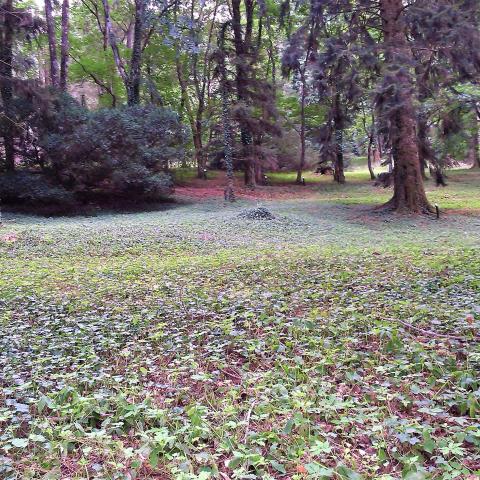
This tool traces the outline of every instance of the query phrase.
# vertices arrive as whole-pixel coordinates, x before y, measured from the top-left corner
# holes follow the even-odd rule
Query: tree
[[[480,110],[479,103],[475,102],[473,110],[473,133],[472,137],[473,137],[472,143],[473,153],[473,163],[472,168],[480,168]]]
[[[205,130],[204,126],[206,110],[208,106],[212,66],[212,47],[215,24],[220,0],[216,0],[210,5],[204,2],[197,2],[192,0],[190,5],[185,5],[186,13],[181,10],[182,5],[178,3],[175,7],[175,26],[173,42],[176,48],[175,59],[177,76],[181,92],[182,104],[185,110],[191,130],[197,168],[197,174],[199,178],[203,178],[207,160],[204,145]]]
[[[225,162],[227,177],[227,184],[225,188],[224,195],[225,200],[232,202],[235,201],[234,188],[234,174],[233,165],[232,142],[232,135],[230,109],[229,92],[227,82],[227,74],[225,62],[226,58],[225,45],[225,41],[226,31],[230,22],[226,22],[221,26],[218,38],[218,49],[217,56],[218,74],[220,84],[222,107],[223,141]]]
[[[14,29],[16,18],[16,13],[13,7],[13,0],[6,0],[1,7],[0,24],[0,91],[3,109],[2,116],[0,120],[3,133],[3,137],[5,156],[5,161],[4,168],[8,171],[14,170],[15,166],[14,132],[15,128],[13,111],[12,107],[13,95],[13,53]]]
[[[9,171],[15,170],[16,148],[15,141],[19,129],[18,125],[15,93],[22,89],[28,82],[14,76],[14,69],[15,57],[14,53],[15,41],[20,37],[27,40],[40,31],[43,26],[39,18],[35,17],[27,9],[14,7],[13,0],[6,0],[0,7],[0,97],[1,101],[0,120],[0,134],[3,138],[3,148],[5,157],[2,169]]]
[[[418,113],[414,101],[418,94],[414,76],[415,66],[419,64],[419,51],[426,50],[431,53],[429,60],[434,67],[427,70],[427,75],[436,77],[438,83],[445,85],[455,79],[469,79],[477,75],[480,69],[478,18],[479,4],[471,0],[429,0],[425,1],[413,0],[405,4],[404,0],[385,0],[341,1],[328,0],[321,2],[310,2],[309,16],[314,17],[322,27],[318,32],[319,44],[326,45],[325,52],[316,63],[322,78],[330,78],[332,106],[330,118],[332,134],[324,134],[324,140],[335,142],[337,173],[338,180],[342,180],[342,122],[350,116],[345,114],[345,98],[356,98],[351,89],[358,87],[359,66],[378,75],[377,89],[369,91],[375,99],[378,122],[387,133],[394,163],[394,195],[385,207],[402,212],[420,213],[432,210],[425,193],[420,162],[419,142],[417,136]],[[330,75],[325,76],[325,64],[331,67]]]
[[[126,68],[118,47],[116,36],[113,29],[111,21],[110,6],[108,0],[102,0],[104,10],[105,24],[104,30],[113,54],[115,64],[119,74],[124,84],[127,95],[127,101],[128,105],[132,105],[138,103],[136,91],[134,91],[132,79]],[[135,4],[137,14],[137,8],[143,5],[143,0],[138,0]],[[138,75],[139,71],[135,71],[134,75]],[[136,64],[138,61],[138,54],[136,57]],[[139,38],[136,34],[134,38]],[[132,61],[133,59],[133,53],[132,55]],[[140,26],[141,22],[139,22]],[[136,49],[137,53],[138,49]]]
[[[53,87],[59,87],[59,67],[57,55],[57,46],[55,24],[53,16],[53,9],[51,0],[44,0],[45,14],[47,30],[49,52],[50,68],[50,82]]]
[[[67,90],[68,69],[69,47],[69,0],[63,0],[62,6],[61,35],[61,51],[60,74],[60,81],[59,85],[62,92]]]
[[[312,86],[316,93],[317,101],[327,109],[325,120],[318,136],[318,141],[321,147],[322,162],[332,162],[334,171],[334,180],[339,183],[345,183],[344,164],[344,132],[358,107],[358,103],[362,92],[359,85],[360,77],[357,72],[359,68],[359,55],[352,46],[356,38],[348,29],[348,24],[343,18],[339,18],[335,10],[329,12],[319,9],[312,3],[309,17],[305,22],[290,39],[289,46],[284,57],[284,63],[293,68],[302,64],[301,54],[302,50],[308,52],[310,73]],[[304,29],[311,33],[307,36],[301,34]]]
[[[255,169],[252,148],[253,141],[252,132],[248,124],[246,111],[249,106],[249,96],[248,92],[251,46],[251,41],[253,28],[254,0],[244,0],[245,14],[246,18],[245,33],[242,33],[242,29],[241,0],[232,0],[232,27],[234,35],[234,42],[236,58],[236,85],[238,100],[240,105],[244,110],[245,114],[240,117],[241,140],[243,148],[243,156],[245,164],[245,184],[254,187],[256,182]]]
[[[127,61],[122,57],[112,21],[109,0],[102,0],[104,15],[104,25],[102,26],[101,19],[97,21],[100,30],[107,39],[112,51],[115,65],[118,73],[123,82],[127,97],[127,104],[131,106],[140,103],[140,91],[142,72],[141,72],[143,56],[144,52],[158,28],[158,23],[172,7],[176,2],[169,3],[164,1],[158,9],[155,1],[148,15],[149,25],[147,25],[147,14],[148,0],[134,0],[134,11],[133,34],[132,40],[130,40],[130,28],[124,38],[126,45],[130,50],[130,55]],[[98,20],[98,9],[94,9],[90,8]]]
[[[376,144],[377,137],[376,132],[375,117],[373,108],[370,108],[368,114],[364,105],[362,102],[361,107],[361,119],[364,133],[368,139],[367,148],[367,165],[369,172],[371,180],[375,180],[376,177],[374,172],[373,165],[373,161],[375,157],[375,153],[377,149]]]
[[[240,128],[240,136],[242,148],[241,155],[243,163],[245,184],[254,189],[257,183],[263,181],[263,168],[270,158],[262,145],[268,135],[277,136],[282,133],[276,123],[277,113],[275,103],[275,92],[270,82],[259,77],[258,65],[259,59],[259,51],[262,45],[264,6],[260,1],[258,12],[256,10],[256,3],[252,0],[233,0],[231,11],[231,28],[233,32],[233,41],[234,51],[232,57],[232,62],[235,67],[235,85],[237,101],[233,108],[233,117],[237,122]],[[254,27],[257,27],[256,38],[254,39]],[[255,24],[255,13],[259,13]]]
[[[316,24],[312,16],[310,17],[305,25],[299,28],[290,42],[282,58],[282,66],[284,75],[288,75],[292,70],[298,75],[300,87],[300,129],[299,133],[300,139],[300,157],[297,170],[296,183],[300,184],[302,181],[302,174],[305,167],[306,139],[306,115],[305,110],[308,93],[308,79],[307,77],[309,64],[312,60],[311,56],[315,50]]]
[[[69,48],[69,0],[63,0],[61,12],[61,33],[60,56],[60,66],[57,55],[57,40],[53,6],[51,0],[44,0],[45,13],[49,54],[50,76],[50,82],[53,87],[66,91],[67,87],[68,66]]]
[[[413,62],[413,56],[405,34],[406,29],[404,4],[401,0],[380,0],[380,11],[384,36],[384,50],[385,58],[383,91],[390,109],[383,108],[383,113],[387,115],[391,123],[390,133],[394,155],[395,164],[394,171],[394,195],[387,205],[397,211],[416,213],[434,211],[427,199],[424,188],[420,165],[420,160],[416,135],[416,114],[413,104],[413,78],[409,69]],[[396,106],[391,105],[394,101]]]

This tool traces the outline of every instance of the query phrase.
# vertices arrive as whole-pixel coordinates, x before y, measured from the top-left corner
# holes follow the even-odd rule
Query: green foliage
[[[0,200],[5,204],[18,204],[30,206],[61,206],[67,209],[73,205],[75,200],[73,194],[61,186],[52,184],[51,180],[46,175],[38,173],[32,173],[24,171],[5,173],[0,175]]]
[[[40,221],[21,216],[7,217],[0,233],[0,363],[2,370],[2,402],[0,406],[0,476],[9,480],[35,478],[40,468],[59,478],[68,467],[71,479],[103,478],[217,479],[222,472],[231,478],[270,479],[458,479],[476,474],[480,458],[479,413],[479,344],[473,340],[480,329],[478,306],[480,266],[478,255],[479,223],[475,216],[453,216],[438,220],[406,218],[393,223],[387,215],[362,217],[362,208],[344,207],[338,190],[328,190],[322,178],[317,198],[268,204],[277,218],[266,223],[241,220],[237,215],[250,202],[224,207],[222,202],[212,201],[156,213]],[[408,331],[398,320],[445,335],[462,336],[463,342]],[[467,186],[458,180],[445,189],[453,198]],[[372,186],[357,184],[357,200]]]
[[[166,170],[169,161],[179,155],[183,137],[183,131],[176,115],[171,112],[153,107],[131,107],[117,110],[104,109],[89,113],[88,120],[71,134],[66,136],[56,134],[56,146],[46,151],[52,160],[52,168],[62,183],[72,187],[75,192],[83,197],[90,198],[97,196],[119,197],[132,195],[139,198],[157,199],[169,193],[171,189],[171,181],[162,171]]]
[[[85,199],[124,197],[129,198],[159,199],[171,192],[172,184],[170,177],[165,173],[170,162],[181,155],[184,138],[184,132],[176,114],[167,110],[151,106],[145,107],[125,107],[121,109],[105,109],[89,112],[85,111],[81,121],[72,125],[65,120],[62,106],[57,110],[53,128],[46,131],[40,140],[49,160],[52,173],[61,184],[70,189],[78,196]]]

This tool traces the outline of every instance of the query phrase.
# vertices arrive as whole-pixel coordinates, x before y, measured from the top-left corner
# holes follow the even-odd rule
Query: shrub
[[[65,208],[74,204],[74,195],[61,186],[53,185],[45,175],[38,173],[33,173],[24,171],[0,174],[0,198],[3,204],[21,204],[31,206],[41,206],[52,205],[65,207]]]
[[[44,183],[50,186],[57,185],[65,192],[71,192],[78,201],[99,201],[130,202],[161,199],[173,191],[173,183],[167,170],[172,161],[182,157],[183,147],[186,142],[186,133],[176,114],[170,110],[153,106],[138,106],[90,111],[82,106],[67,94],[60,94],[48,89],[35,90],[35,95],[22,97],[22,134],[17,143],[17,165],[19,169],[37,170],[43,174]],[[24,190],[16,194],[8,189],[8,195],[12,201],[26,203]]]
[[[173,191],[173,183],[167,171],[170,161],[181,155],[185,137],[184,129],[175,113],[168,110],[152,106],[135,106],[118,109],[104,109],[88,113],[84,121],[77,123],[73,129],[58,127],[50,130],[39,140],[49,159],[49,170],[59,183],[83,199],[122,198],[160,199]]]

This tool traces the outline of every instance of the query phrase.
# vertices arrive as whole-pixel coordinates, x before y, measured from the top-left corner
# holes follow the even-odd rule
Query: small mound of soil
[[[252,220],[271,220],[275,219],[275,216],[267,209],[263,207],[259,207],[252,209],[246,210],[241,213],[240,213],[239,217]]]

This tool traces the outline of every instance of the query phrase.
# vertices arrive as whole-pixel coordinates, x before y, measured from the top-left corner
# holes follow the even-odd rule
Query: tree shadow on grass
[[[99,202],[79,203],[72,205],[44,205],[12,204],[2,205],[2,213],[10,213],[41,217],[95,217],[103,215],[120,214],[134,214],[146,212],[164,211],[174,209],[186,203],[170,197],[160,200],[133,200],[121,199],[107,200]]]

